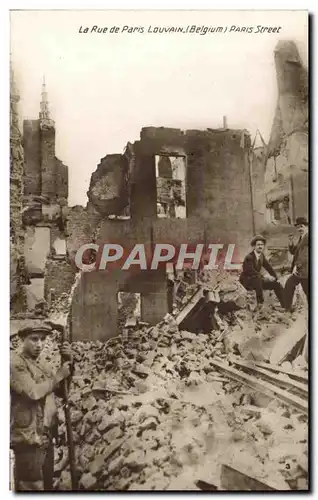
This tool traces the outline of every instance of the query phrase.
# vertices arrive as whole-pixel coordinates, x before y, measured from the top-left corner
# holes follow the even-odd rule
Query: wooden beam
[[[255,378],[240,371],[228,366],[223,363],[212,359],[209,364],[211,364],[225,373],[226,373],[229,378],[231,378],[237,382],[241,382],[255,390],[260,392],[271,397],[275,397],[280,400],[280,401],[306,413],[308,413],[308,407],[307,402],[295,395],[291,394],[285,390],[277,387],[269,383]]]
[[[278,336],[275,342],[270,356],[270,360],[271,364],[279,364],[288,359],[299,342],[305,337],[308,326],[305,317],[299,315],[297,319],[282,335]]]
[[[279,373],[282,373],[308,384],[308,375],[305,373],[301,374],[290,370],[282,369],[281,367],[267,363],[259,362],[255,362],[255,365],[260,366],[258,367],[264,368],[271,371]]]
[[[178,314],[176,318],[176,323],[177,321],[178,326],[183,322],[192,311],[193,309],[203,297],[203,289],[199,288],[192,296],[187,303]]]
[[[220,299],[218,293],[211,291],[202,287],[200,287],[192,296],[187,303],[178,314],[176,317],[176,322],[179,327],[182,328],[182,325],[186,323],[191,317],[194,314],[198,314],[203,307],[209,302],[218,303]]]
[[[240,471],[228,465],[222,464],[221,471],[221,487],[223,491],[277,491],[277,488],[272,487],[256,479],[251,477]],[[286,483],[286,489],[289,489]]]
[[[257,366],[256,367],[254,363],[238,360],[231,356],[230,361],[236,365],[253,371],[270,379],[275,381],[278,384],[284,385],[287,388],[293,388],[301,391],[304,398],[308,397],[308,384],[301,383],[294,380],[288,378],[288,376],[280,377]]]

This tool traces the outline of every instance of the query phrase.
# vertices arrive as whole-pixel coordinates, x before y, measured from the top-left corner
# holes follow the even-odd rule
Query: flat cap
[[[255,235],[251,241],[251,246],[254,246],[255,245],[257,241],[262,241],[265,245],[266,243],[266,239],[263,235],[257,234],[259,235]]]
[[[24,338],[32,334],[36,334],[40,333],[44,335],[48,335],[52,333],[52,329],[45,325],[41,326],[30,326],[22,328],[17,332],[19,337]]]
[[[307,217],[297,217],[296,219],[295,226],[302,225],[308,226],[308,222],[306,218]]]

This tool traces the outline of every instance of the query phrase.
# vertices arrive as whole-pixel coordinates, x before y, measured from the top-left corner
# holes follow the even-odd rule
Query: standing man
[[[283,290],[276,273],[264,255],[264,251],[266,240],[262,235],[256,235],[251,242],[251,246],[253,247],[253,251],[246,256],[243,262],[243,269],[240,278],[240,283],[248,290],[254,290],[256,291],[257,306],[259,309],[264,302],[263,290],[274,290],[275,293],[282,307],[284,307]],[[264,270],[268,272],[269,276],[264,276]]]
[[[54,457],[53,440],[57,422],[56,418],[57,412],[54,393],[60,397],[64,396],[60,386],[62,381],[70,376],[73,359],[69,343],[62,343],[61,354],[65,362],[55,375],[38,360],[43,348],[46,336],[53,331],[45,325],[37,327],[30,327],[19,330],[18,334],[22,341],[22,348],[20,353],[11,353],[10,368],[11,412],[11,447],[15,454],[15,479],[17,491],[49,491],[53,489],[53,475]]]
[[[285,286],[285,292],[286,309],[291,312],[294,293],[297,287],[300,283],[308,301],[308,223],[306,217],[297,217],[295,225],[300,236],[298,242],[294,245],[293,236],[292,234],[289,238],[289,250],[293,257],[291,269],[291,275],[287,280]]]

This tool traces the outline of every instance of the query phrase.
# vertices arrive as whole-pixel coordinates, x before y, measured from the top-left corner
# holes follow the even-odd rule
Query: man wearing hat
[[[46,366],[41,363],[39,359],[47,335],[52,333],[52,328],[42,325],[35,327],[29,327],[19,330],[18,334],[22,342],[21,352],[11,353],[10,366],[11,412],[11,447],[15,454],[15,482],[17,491],[37,491],[53,489],[53,467],[54,463],[53,444],[53,437],[57,412],[55,401],[55,394],[62,397],[61,382],[70,376],[73,359],[69,343],[63,343],[60,349],[62,357],[65,361],[55,374]]]
[[[291,275],[287,280],[285,286],[285,295],[286,309],[291,311],[295,289],[300,283],[308,301],[308,223],[306,217],[297,217],[295,225],[300,236],[296,245],[293,240],[293,235],[289,235],[289,250],[293,257],[291,269]]]
[[[262,305],[264,301],[263,290],[274,290],[275,293],[282,307],[284,307],[283,289],[281,285],[278,281],[278,278],[276,273],[266,258],[263,252],[265,247],[266,241],[265,237],[261,235],[256,235],[251,242],[253,249],[244,259],[242,272],[240,276],[240,283],[248,290],[255,290],[258,308]],[[264,277],[264,270],[267,271],[268,275]]]

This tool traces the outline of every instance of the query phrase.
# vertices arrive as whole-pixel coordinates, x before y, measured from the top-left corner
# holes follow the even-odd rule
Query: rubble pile
[[[120,335],[105,342],[74,342],[75,366],[69,397],[76,456],[76,464],[80,490],[193,490],[197,480],[206,480],[221,490],[220,470],[222,464],[227,464],[255,478],[279,490],[303,490],[307,488],[307,417],[300,412],[228,378],[212,364],[212,359],[228,363],[229,354],[237,354],[248,359],[263,359],[264,347],[277,337],[284,326],[287,330],[293,326],[295,318],[286,316],[271,296],[263,310],[254,313],[249,296],[245,294],[245,308],[230,308],[229,312],[218,310],[216,314],[218,329],[207,334],[179,331],[175,318],[168,314],[157,326],[141,325],[124,329]],[[61,403],[59,410],[59,441],[55,458],[55,489],[60,490],[71,490],[64,410]],[[55,332],[49,339],[41,356],[56,369],[60,366],[59,333]],[[239,292],[229,280],[218,285],[224,297],[234,299]],[[286,368],[299,370],[299,363],[290,363]],[[17,349],[17,340],[12,339],[12,348]]]
[[[70,389],[70,404],[80,486],[81,490],[150,490],[195,489],[195,480],[206,479],[219,486],[219,468],[222,463],[244,465],[246,473],[275,485],[276,489],[305,489],[307,482],[307,422],[304,416],[252,391],[217,372],[209,361],[226,357],[224,342],[219,340],[221,331],[198,335],[178,329],[172,316],[167,316],[160,324],[150,328],[145,326],[137,331],[127,331],[120,337],[111,339],[106,343],[72,343],[75,354],[75,371]],[[62,406],[59,410],[59,430],[60,440],[56,455],[55,474],[55,487],[60,490],[71,490],[64,415]],[[59,334],[55,333],[49,340],[41,356],[57,368],[60,362],[58,347]]]

